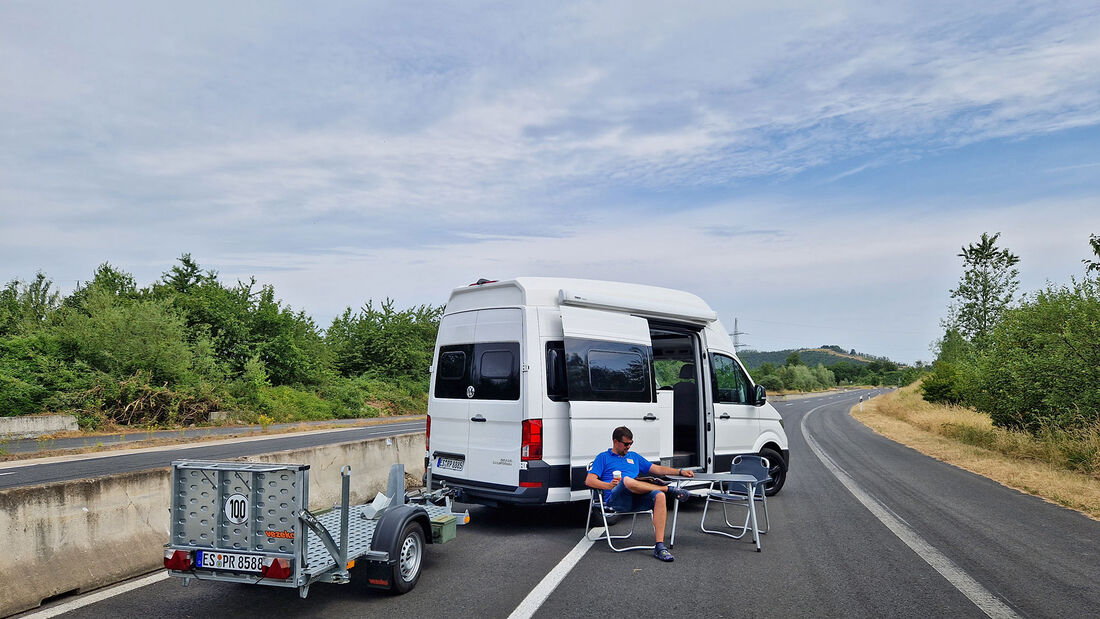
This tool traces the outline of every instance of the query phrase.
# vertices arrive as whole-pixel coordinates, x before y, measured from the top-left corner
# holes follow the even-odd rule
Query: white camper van
[[[706,471],[728,471],[735,454],[763,454],[771,462],[771,495],[783,486],[790,458],[781,416],[766,400],[763,387],[755,386],[737,358],[726,329],[703,299],[686,292],[644,285],[576,279],[518,278],[508,281],[485,281],[453,290],[441,320],[432,367],[428,411],[427,465],[433,484],[442,481],[459,490],[461,501],[488,504],[536,504],[587,499],[586,468],[596,455],[610,447],[613,428],[624,425],[633,430],[636,451],[662,465]]]

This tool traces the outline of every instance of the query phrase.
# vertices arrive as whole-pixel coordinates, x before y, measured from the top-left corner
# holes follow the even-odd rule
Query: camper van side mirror
[[[766,402],[766,392],[765,387],[759,384],[755,386],[755,400],[754,404],[757,406],[763,406]]]

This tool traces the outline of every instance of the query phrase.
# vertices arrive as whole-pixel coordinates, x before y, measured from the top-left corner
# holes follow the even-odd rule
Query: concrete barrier
[[[163,565],[162,545],[168,541],[170,469],[161,469],[0,490],[0,536],[6,548],[0,555],[0,617],[37,607],[45,599],[67,593],[80,593],[152,571]],[[310,508],[328,507],[339,501],[342,465],[352,466],[352,502],[366,502],[385,487],[390,464],[403,463],[408,473],[418,478],[423,475],[424,433],[249,456],[241,460],[310,464]]]
[[[58,432],[79,430],[76,418],[71,415],[35,415],[33,416],[0,417],[0,438],[33,438]]]

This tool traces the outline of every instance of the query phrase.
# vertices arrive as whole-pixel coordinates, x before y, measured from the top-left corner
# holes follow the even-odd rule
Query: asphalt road
[[[259,439],[212,444],[206,443],[184,444],[141,450],[115,455],[100,456],[93,454],[75,456],[70,460],[57,462],[28,460],[24,466],[17,463],[0,463],[0,488],[46,483],[164,467],[168,467],[174,459],[224,459],[340,442],[345,442],[419,432],[424,432],[425,419],[419,418],[412,421],[390,423],[293,435],[276,435]]]
[[[57,438],[0,439],[0,450],[8,454],[25,454],[43,451],[62,451],[94,447],[127,448],[135,448],[135,443],[157,439],[212,438],[263,432],[264,427],[258,424],[249,426],[216,426],[153,431],[136,431]],[[344,419],[310,422],[304,422],[269,424],[266,429],[279,430],[300,428],[307,429],[311,426],[334,426],[353,425],[363,423],[363,419]]]
[[[858,394],[841,394],[779,403],[790,440],[792,467],[785,489],[769,502],[772,529],[763,539],[763,553],[754,553],[752,544],[703,534],[697,527],[703,504],[693,499],[680,512],[674,563],[662,564],[644,552],[611,553],[603,543],[591,545],[534,612],[539,617],[642,614],[652,616],[982,617],[1094,617],[1100,607],[1100,523],[929,458],[876,435],[846,415]],[[429,547],[421,580],[413,592],[396,598],[361,588],[354,579],[350,585],[315,585],[304,601],[292,590],[201,582],[184,589],[177,579],[161,581],[73,611],[67,617],[143,616],[186,617],[291,617],[377,615],[506,617],[572,550],[583,551],[583,505],[515,509],[470,508],[472,520],[451,544]],[[651,539],[644,525],[636,535]]]

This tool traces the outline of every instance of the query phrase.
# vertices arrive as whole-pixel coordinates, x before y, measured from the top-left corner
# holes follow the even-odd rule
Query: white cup
[[[622,472],[618,470],[614,470],[616,471],[613,471],[613,478],[616,480],[621,480],[622,476]]]

